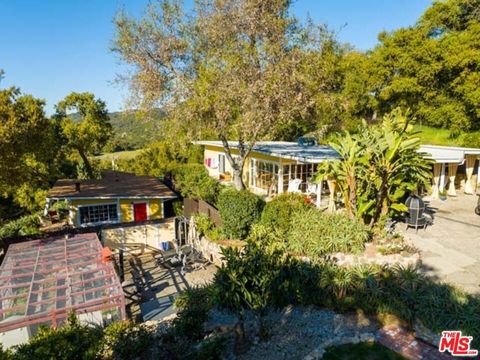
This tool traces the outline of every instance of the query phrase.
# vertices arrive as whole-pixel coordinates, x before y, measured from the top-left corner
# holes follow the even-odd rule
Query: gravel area
[[[333,311],[317,309],[312,307],[288,307],[280,311],[269,311],[264,319],[268,334],[267,339],[262,341],[258,338],[249,338],[253,344],[248,351],[237,358],[244,360],[268,360],[317,358],[325,347],[330,345],[371,340],[379,327],[376,321],[359,314],[337,314]],[[207,324],[207,328],[211,329],[220,327],[227,328],[233,327],[236,321],[235,317],[228,314],[218,312],[212,315],[212,320]],[[252,316],[247,316],[246,323],[246,331],[247,335],[259,333],[253,330],[256,324]]]

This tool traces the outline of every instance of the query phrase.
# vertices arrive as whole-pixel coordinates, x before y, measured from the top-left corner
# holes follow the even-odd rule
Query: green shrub
[[[211,219],[205,214],[196,214],[194,217],[197,228],[198,236],[205,236],[208,240],[215,241],[223,240],[225,238],[222,227],[216,227]]]
[[[45,206],[48,190],[36,188],[32,187],[30,183],[26,183],[16,189],[14,199],[17,204],[24,209],[31,213],[42,210]]]
[[[175,301],[175,306],[178,310],[177,316],[172,323],[175,330],[175,335],[183,337],[193,341],[197,341],[203,339],[203,324],[208,318],[208,314],[212,306],[211,295],[210,297],[211,289],[208,287],[195,287],[190,289],[186,289]]]
[[[228,188],[221,192],[218,198],[218,202],[217,206],[222,220],[223,230],[224,233],[227,237],[237,239],[242,239],[246,238],[252,225],[259,220],[264,204],[264,201],[258,196],[253,194],[247,190],[238,191],[233,188]]]
[[[75,360],[96,359],[96,354],[102,338],[102,329],[81,324],[73,314],[69,316],[65,325],[56,329],[46,327],[42,327],[39,331],[28,343],[17,346],[14,350],[13,359],[20,360],[43,359],[68,359]]]
[[[207,232],[205,235],[209,241],[210,240],[216,242],[223,240],[226,238],[223,231],[221,227],[214,227],[208,231]]]
[[[34,235],[39,233],[39,228],[41,224],[39,215],[33,214],[35,215],[30,215],[24,216],[20,218],[6,223],[0,227],[0,239],[3,239],[12,237],[30,235]]]
[[[279,236],[284,237],[286,236],[292,225],[292,217],[295,213],[302,212],[311,206],[306,203],[304,196],[294,193],[285,193],[276,197],[271,201],[266,203],[261,216],[261,224],[265,226],[272,231],[276,232]]]
[[[104,329],[103,334],[101,354],[100,353],[101,358],[108,359],[118,360],[139,358],[142,355],[148,352],[153,342],[153,335],[144,328],[130,321],[121,321],[117,322],[114,322]]]
[[[335,214],[320,213],[317,209],[309,209],[307,210],[293,214],[291,221],[292,226],[288,234],[287,249],[292,252],[299,255],[305,255],[314,258],[322,255],[336,252],[357,253],[363,251],[365,242],[369,241],[370,235],[368,227],[356,220],[339,213]]]
[[[210,204],[215,205],[217,201],[217,197],[221,187],[219,181],[209,176],[208,172],[202,164],[184,164],[186,165],[179,166],[175,172],[175,186],[179,189],[182,196],[188,198],[199,200],[203,200]]]
[[[350,267],[342,267],[331,261],[305,262],[279,252],[269,250],[261,243],[250,242],[242,251],[231,249],[224,249],[224,264],[216,273],[213,285],[214,302],[240,313],[243,309],[260,310],[266,307],[283,307],[290,304],[313,305],[330,308],[340,312],[348,312],[361,310],[368,314],[393,314],[411,325],[418,321],[433,331],[438,332],[448,328],[459,329],[474,337],[474,347],[480,346],[480,297],[466,293],[446,284],[439,284],[424,275],[418,268],[397,266],[389,267],[377,265],[358,265]]]
[[[214,224],[210,218],[205,214],[195,214],[194,216],[194,220],[196,225],[197,231],[199,236],[204,236],[208,233],[214,228]]]
[[[177,199],[172,202],[173,210],[175,216],[179,216],[183,215],[183,201]]]
[[[472,132],[463,134],[462,137],[462,146],[468,147],[479,148],[480,148],[480,131],[475,131],[477,132]]]
[[[12,350],[8,349],[3,349],[3,345],[1,343],[0,345],[0,360],[12,360],[13,358],[13,354]]]

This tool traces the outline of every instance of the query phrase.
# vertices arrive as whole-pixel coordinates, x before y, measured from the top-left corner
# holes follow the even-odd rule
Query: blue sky
[[[0,0],[0,67],[6,74],[0,85],[2,87],[13,85],[20,87],[22,91],[46,100],[48,114],[52,113],[54,104],[73,91],[89,91],[106,101],[110,111],[123,110],[127,90],[112,84],[116,74],[124,71],[117,58],[109,50],[114,30],[112,18],[121,7],[134,16],[140,16],[149,0]],[[331,30],[337,31],[340,40],[351,43],[358,48],[364,50],[374,47],[377,41],[377,34],[383,30],[391,30],[404,26],[412,25],[430,4],[430,0],[297,0],[293,7],[293,13],[302,20],[309,14],[315,21],[328,24]]]

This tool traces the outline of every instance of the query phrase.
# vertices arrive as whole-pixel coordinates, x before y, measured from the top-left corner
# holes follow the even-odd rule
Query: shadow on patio
[[[170,269],[165,268],[159,265],[150,251],[145,253],[136,255],[132,254],[127,254],[124,258],[124,270],[125,278],[122,284],[126,299],[126,306],[128,317],[137,322],[152,320],[158,320],[176,313],[173,304],[175,299],[180,293],[186,289],[209,282],[212,279],[216,269],[214,265],[209,265],[204,268],[182,274],[179,270],[174,268]]]

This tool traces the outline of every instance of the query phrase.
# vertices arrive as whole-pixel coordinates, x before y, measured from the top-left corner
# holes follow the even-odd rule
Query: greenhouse
[[[112,263],[102,255],[102,247],[95,233],[61,237],[53,237],[10,245],[0,268],[0,341],[5,348],[25,342],[36,333],[41,325],[56,327],[61,326],[71,312],[76,314],[81,322],[102,325],[112,321],[126,318],[125,307],[125,300],[122,288]]]

